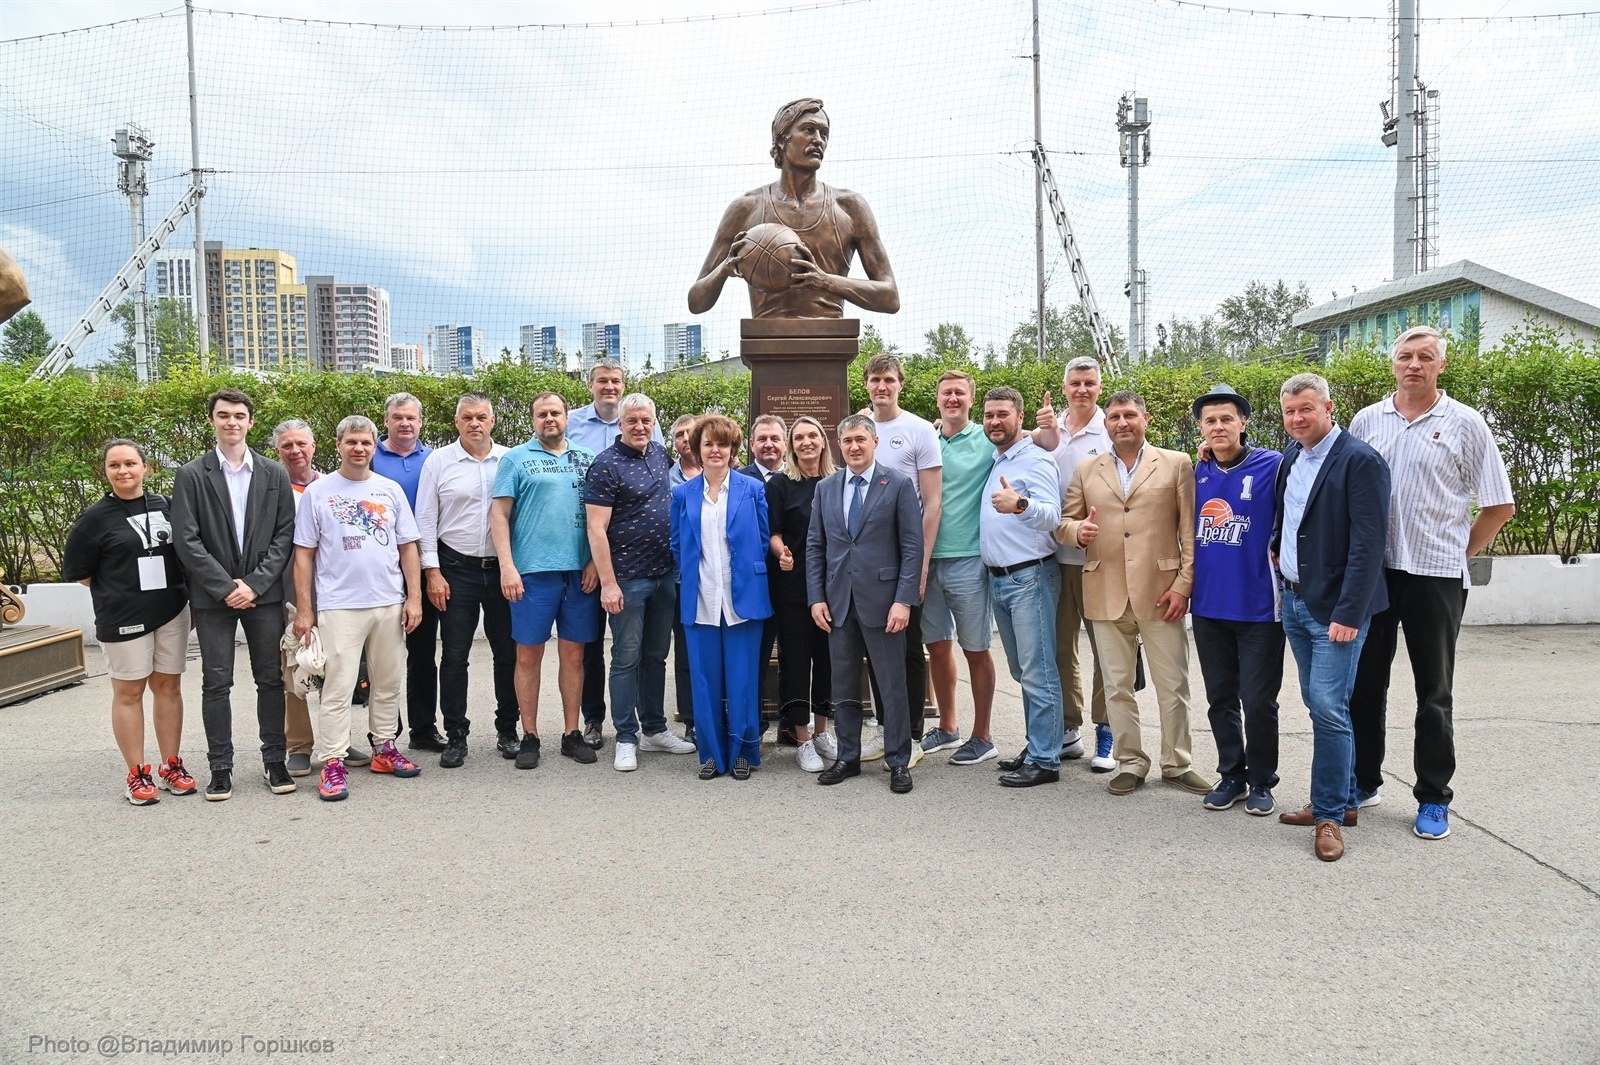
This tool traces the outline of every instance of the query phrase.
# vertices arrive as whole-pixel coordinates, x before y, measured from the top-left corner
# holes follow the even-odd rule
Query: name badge
[[[168,588],[165,561],[163,556],[142,556],[137,559],[140,590],[145,591],[163,590]]]

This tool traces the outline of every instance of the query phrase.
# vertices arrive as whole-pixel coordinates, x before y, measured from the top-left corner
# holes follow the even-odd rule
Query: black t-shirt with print
[[[139,638],[160,628],[179,614],[188,600],[184,577],[173,545],[169,499],[148,491],[139,499],[123,500],[110,493],[89,507],[71,528],[65,547],[61,573],[62,580],[77,581],[89,578],[98,640],[103,643],[122,642]],[[166,588],[142,592],[138,559],[147,556],[163,559]]]

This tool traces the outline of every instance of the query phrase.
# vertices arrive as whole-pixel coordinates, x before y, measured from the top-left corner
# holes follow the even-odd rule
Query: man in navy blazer
[[[829,636],[839,758],[819,775],[819,784],[830,785],[860,774],[862,705],[859,699],[863,653],[877,675],[883,705],[877,709],[885,730],[885,757],[891,771],[890,789],[899,795],[911,791],[910,758],[913,739],[905,673],[905,647],[911,607],[919,602],[923,552],[921,507],[912,481],[875,462],[877,437],[875,421],[866,415],[852,415],[839,422],[837,434],[846,466],[818,483],[807,541],[807,588],[813,619]]]
[[[208,743],[211,778],[204,795],[212,802],[231,798],[234,755],[230,691],[234,680],[235,632],[243,626],[257,692],[257,715],[265,784],[275,794],[291,793],[296,787],[286,768],[285,698],[279,646],[283,633],[283,575],[293,552],[294,494],[284,467],[248,447],[245,439],[253,423],[253,403],[247,394],[230,387],[208,397],[208,418],[216,434],[216,446],[177,472],[172,509],[173,543],[186,572],[202,664],[202,715]]]
[[[1283,823],[1314,827],[1314,853],[1325,862],[1339,859],[1345,850],[1340,826],[1355,824],[1354,743],[1349,704],[1361,651],[1372,617],[1388,605],[1382,570],[1387,528],[1390,487],[1389,467],[1376,451],[1339,428],[1333,421],[1333,404],[1326,379],[1307,372],[1288,379],[1279,390],[1285,428],[1294,441],[1286,451],[1276,479],[1277,510],[1272,541],[1274,567],[1283,587],[1283,626],[1299,667],[1302,697],[1311,714],[1314,738],[1309,805],[1301,811],[1279,815]]]

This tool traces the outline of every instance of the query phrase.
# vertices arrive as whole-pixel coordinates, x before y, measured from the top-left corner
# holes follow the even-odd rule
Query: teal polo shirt
[[[980,554],[979,531],[980,509],[984,504],[984,489],[993,463],[994,447],[977,421],[970,421],[965,428],[950,438],[939,434],[943,461],[940,523],[932,554],[933,559],[974,557]]]

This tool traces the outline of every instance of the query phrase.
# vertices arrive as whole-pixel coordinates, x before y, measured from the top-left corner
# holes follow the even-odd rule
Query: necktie
[[[851,538],[855,539],[859,530],[863,508],[866,485],[865,478],[858,474],[852,476],[851,481],[853,489],[847,515],[847,528]]]

